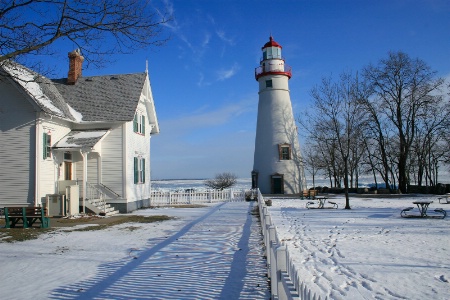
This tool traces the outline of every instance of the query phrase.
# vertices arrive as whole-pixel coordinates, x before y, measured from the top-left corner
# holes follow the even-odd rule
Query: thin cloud
[[[197,86],[199,87],[203,87],[211,85],[211,83],[205,81],[205,77],[203,73],[200,73],[199,76],[199,78],[197,82]]]
[[[202,47],[204,47],[208,46],[209,43],[211,38],[211,34],[207,33],[205,33],[202,44]]]
[[[226,35],[224,31],[222,30],[217,30],[216,33],[219,38],[224,42],[228,43],[229,45],[233,45],[235,44],[233,39],[231,38],[226,37]]]
[[[229,69],[225,70],[221,70],[217,72],[218,77],[217,78],[218,81],[223,81],[232,77],[238,72],[240,68],[238,64],[237,63],[233,63],[235,64]]]
[[[159,122],[164,124],[160,127],[163,127],[166,134],[182,135],[184,136],[187,132],[196,131],[200,128],[210,128],[214,126],[219,126],[235,120],[235,119],[243,114],[255,111],[255,99],[250,97],[244,99],[239,102],[220,107],[214,110],[207,110],[205,106],[196,112],[192,112],[186,116],[178,116],[174,119],[164,121],[164,119]]]

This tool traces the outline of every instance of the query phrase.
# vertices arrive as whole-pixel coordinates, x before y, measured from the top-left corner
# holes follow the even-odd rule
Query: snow
[[[60,140],[56,145],[56,147],[63,148],[76,147],[83,146],[78,144],[70,142],[71,141],[78,141],[82,139],[97,138],[101,137],[106,134],[109,130],[95,130],[91,131],[80,131],[82,132],[73,131],[71,132]]]
[[[75,119],[76,122],[82,122],[83,116],[82,114],[74,109],[68,104],[67,105],[69,110],[71,114]]]
[[[168,215],[176,218],[172,220],[146,224],[131,223],[119,225],[98,231],[77,232],[70,228],[62,228],[42,236],[36,240],[12,243],[0,243],[0,282],[2,295],[7,295],[7,299],[188,299],[267,299],[269,295],[259,228],[257,218],[249,213],[256,202],[234,202],[214,204],[204,208],[168,208],[137,210],[134,215]]]
[[[47,108],[54,113],[58,115],[64,115],[62,111],[56,107],[53,103],[45,94],[42,90],[40,86],[36,81],[36,74],[30,71],[24,67],[19,64],[11,63],[7,63],[2,66],[13,78],[13,79],[25,89],[29,95],[35,99],[39,103],[43,106]]]
[[[172,220],[147,224],[129,223],[98,231],[77,232],[70,228],[59,228],[34,240],[12,243],[0,243],[0,282],[3,295],[8,295],[8,299],[149,299],[268,299],[266,271],[258,224],[249,213],[255,202],[215,203],[203,208],[164,208],[137,210],[134,215],[168,215],[176,218]],[[448,299],[450,294],[450,219],[409,219],[400,217],[401,208],[412,206],[416,199],[431,199],[430,215],[436,207],[442,207],[450,214],[450,205],[439,204],[436,196],[363,197],[351,196],[351,210],[344,210],[344,196],[331,196],[339,205],[339,209],[305,209],[306,200],[273,198],[269,210],[279,236],[286,244],[303,281],[313,293],[333,299]],[[416,207],[411,213],[417,213]]]
[[[339,203],[339,209],[305,209],[306,200],[272,199],[272,206],[268,208],[280,239],[284,240],[291,256],[301,275],[301,279],[313,293],[333,299],[450,299],[450,218],[435,219],[400,218],[400,212],[403,208],[415,206],[412,202],[419,199],[435,201],[429,207],[429,215],[434,214],[434,209],[440,207],[450,213],[449,208],[444,204],[439,204],[437,196],[417,196],[386,198],[370,197],[366,198],[350,197],[351,210],[344,210],[345,200],[344,196],[335,196],[332,201]],[[418,209],[414,208],[411,213],[418,214]]]

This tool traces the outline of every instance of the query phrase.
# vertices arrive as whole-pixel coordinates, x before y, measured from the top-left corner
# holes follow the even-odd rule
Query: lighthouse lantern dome
[[[272,36],[270,36],[270,40],[262,47],[263,55],[263,60],[272,59],[281,59],[281,52],[282,46],[275,41]]]

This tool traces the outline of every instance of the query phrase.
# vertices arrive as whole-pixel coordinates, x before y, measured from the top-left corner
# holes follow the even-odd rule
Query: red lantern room
[[[261,59],[260,66],[255,69],[255,79],[257,80],[261,77],[268,75],[285,75],[290,79],[292,75],[290,66],[285,65],[284,60],[281,55],[282,46],[275,41],[271,35],[269,41],[262,48],[263,54],[263,58]]]

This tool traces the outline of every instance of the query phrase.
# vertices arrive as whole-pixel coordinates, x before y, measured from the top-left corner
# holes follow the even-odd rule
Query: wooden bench
[[[35,222],[40,221],[40,228],[48,228],[50,225],[50,221],[48,217],[46,217],[46,209],[39,207],[4,207],[5,221],[5,228],[14,228],[20,223],[22,224],[23,228],[27,228],[32,227]]]
[[[335,202],[329,201],[327,202],[333,205],[333,209],[334,208],[338,209],[338,204]]]
[[[442,204],[450,204],[450,196],[445,196],[441,197],[438,197],[439,203]]]
[[[301,199],[306,198],[313,199],[318,194],[316,190],[303,190],[301,193]]]
[[[445,218],[447,214],[445,210],[442,208],[436,208],[434,211],[438,213],[439,213],[443,214],[442,218]]]
[[[404,208],[403,211],[402,209],[400,213],[401,217],[405,217],[410,216],[406,213],[413,209],[415,208],[413,207],[406,207],[408,208]]]

